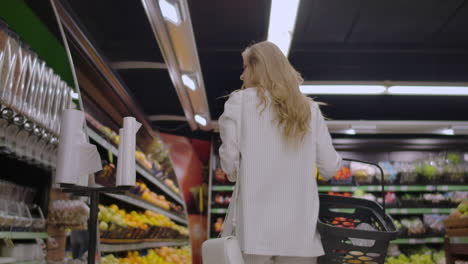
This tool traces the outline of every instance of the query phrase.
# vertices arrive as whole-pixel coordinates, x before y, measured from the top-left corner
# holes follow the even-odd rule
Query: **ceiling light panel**
[[[392,86],[388,88],[388,93],[394,95],[417,95],[438,96],[468,96],[468,87],[458,86]]]
[[[310,95],[327,94],[335,95],[339,94],[360,95],[366,95],[385,94],[386,90],[385,86],[377,85],[300,85],[300,89],[302,93]]]
[[[271,5],[269,27],[268,32],[268,36],[267,40],[274,43],[278,46],[285,56],[288,56],[296,22],[296,21],[300,0],[272,0]]]

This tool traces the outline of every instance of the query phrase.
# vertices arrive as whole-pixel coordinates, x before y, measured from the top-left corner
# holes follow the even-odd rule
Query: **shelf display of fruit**
[[[111,254],[101,258],[101,263],[104,264],[162,264],[192,264],[191,249],[187,247],[179,248],[162,247],[155,249],[150,249],[145,256],[141,256],[138,251],[132,251],[128,252],[126,258],[118,258]]]
[[[135,151],[135,155],[136,161],[152,175],[157,178],[161,178],[165,175],[170,175],[172,168],[172,164],[169,157],[169,151],[167,148],[159,138],[160,137],[155,137],[152,145],[148,154],[148,155],[139,150]],[[86,115],[86,120],[102,134],[116,146],[118,146],[120,139],[119,135],[114,131],[110,128],[102,125],[96,120],[89,115]],[[181,193],[179,189],[173,181],[169,179],[165,179],[164,184],[168,186],[172,191],[178,194]]]
[[[358,183],[362,183],[367,184],[372,182],[377,173],[377,168],[376,166],[358,162],[350,162],[350,169],[351,173],[355,178]]]
[[[231,200],[231,194],[219,193],[218,192],[215,196],[214,200],[214,204],[221,207],[225,207],[228,206]]]
[[[384,184],[413,184],[417,183],[422,184],[437,184],[441,183],[457,185],[467,183],[468,181],[468,162],[464,160],[463,154],[458,153],[433,153],[426,157],[411,161],[391,161],[389,160],[377,162],[383,170]],[[381,182],[380,175],[377,167],[359,162],[350,162],[349,164],[345,164],[337,174],[331,179],[331,184],[354,184],[354,182],[361,184],[376,184]]]
[[[188,229],[176,224],[167,217],[158,213],[147,210],[143,213],[133,211],[128,213],[123,209],[119,209],[117,205],[113,204],[108,207],[103,205],[99,205],[99,212],[98,216],[101,238],[116,239],[161,239],[166,238],[177,239],[188,238]]]
[[[468,222],[468,200],[462,200],[455,211],[454,209],[449,216],[449,219],[467,219]]]
[[[163,180],[164,184],[170,188],[174,193],[178,194],[180,193],[180,189],[175,185],[174,181],[168,178],[167,178],[164,181]]]
[[[353,180],[353,176],[349,167],[343,166],[334,176],[331,181],[332,184],[351,184]]]
[[[438,248],[432,248],[425,246],[407,247],[403,248],[406,254],[402,253],[397,245],[390,245],[388,252],[388,256],[386,260],[385,264],[431,264],[445,264],[445,251]]]
[[[221,168],[217,168],[215,171],[215,180],[220,184],[224,184],[228,183],[228,181],[227,177],[225,173]]]
[[[131,188],[129,192],[134,196],[138,197],[152,204],[162,208],[166,210],[170,210],[178,213],[182,213],[183,211],[183,207],[179,205],[177,205],[166,200],[166,197],[163,195],[159,195],[155,193],[148,188],[144,182],[138,181],[135,186]]]

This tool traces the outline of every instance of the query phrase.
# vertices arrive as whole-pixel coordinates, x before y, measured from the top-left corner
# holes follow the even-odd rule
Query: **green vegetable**
[[[459,155],[455,153],[450,153],[447,155],[447,159],[456,165],[458,165],[460,161],[461,160],[460,155]]]
[[[437,169],[435,166],[426,164],[423,167],[422,175],[428,179],[431,180],[436,178],[438,170]]]

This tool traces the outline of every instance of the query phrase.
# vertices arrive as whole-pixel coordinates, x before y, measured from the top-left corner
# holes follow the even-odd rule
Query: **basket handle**
[[[383,170],[380,165],[373,163],[370,162],[353,159],[343,158],[342,160],[346,161],[363,163],[366,164],[375,166],[379,169],[381,178],[381,187],[382,201],[382,205],[384,214],[385,216],[386,210],[385,196],[384,183],[384,174]]]

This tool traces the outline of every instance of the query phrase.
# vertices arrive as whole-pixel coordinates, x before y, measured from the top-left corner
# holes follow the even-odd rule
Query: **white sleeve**
[[[241,92],[233,92],[225,104],[223,113],[219,119],[219,128],[222,144],[219,151],[221,167],[231,182],[235,182],[237,177],[237,170],[239,166],[239,155],[240,149],[238,136],[240,132],[241,96]]]
[[[317,157],[316,162],[319,173],[325,180],[329,180],[338,172],[341,167],[342,159],[336,151],[333,146],[331,137],[326,124],[323,116],[318,105],[319,104],[314,103],[313,111],[315,111],[316,115],[313,115],[316,119],[314,123],[317,127],[316,131],[317,135]]]

